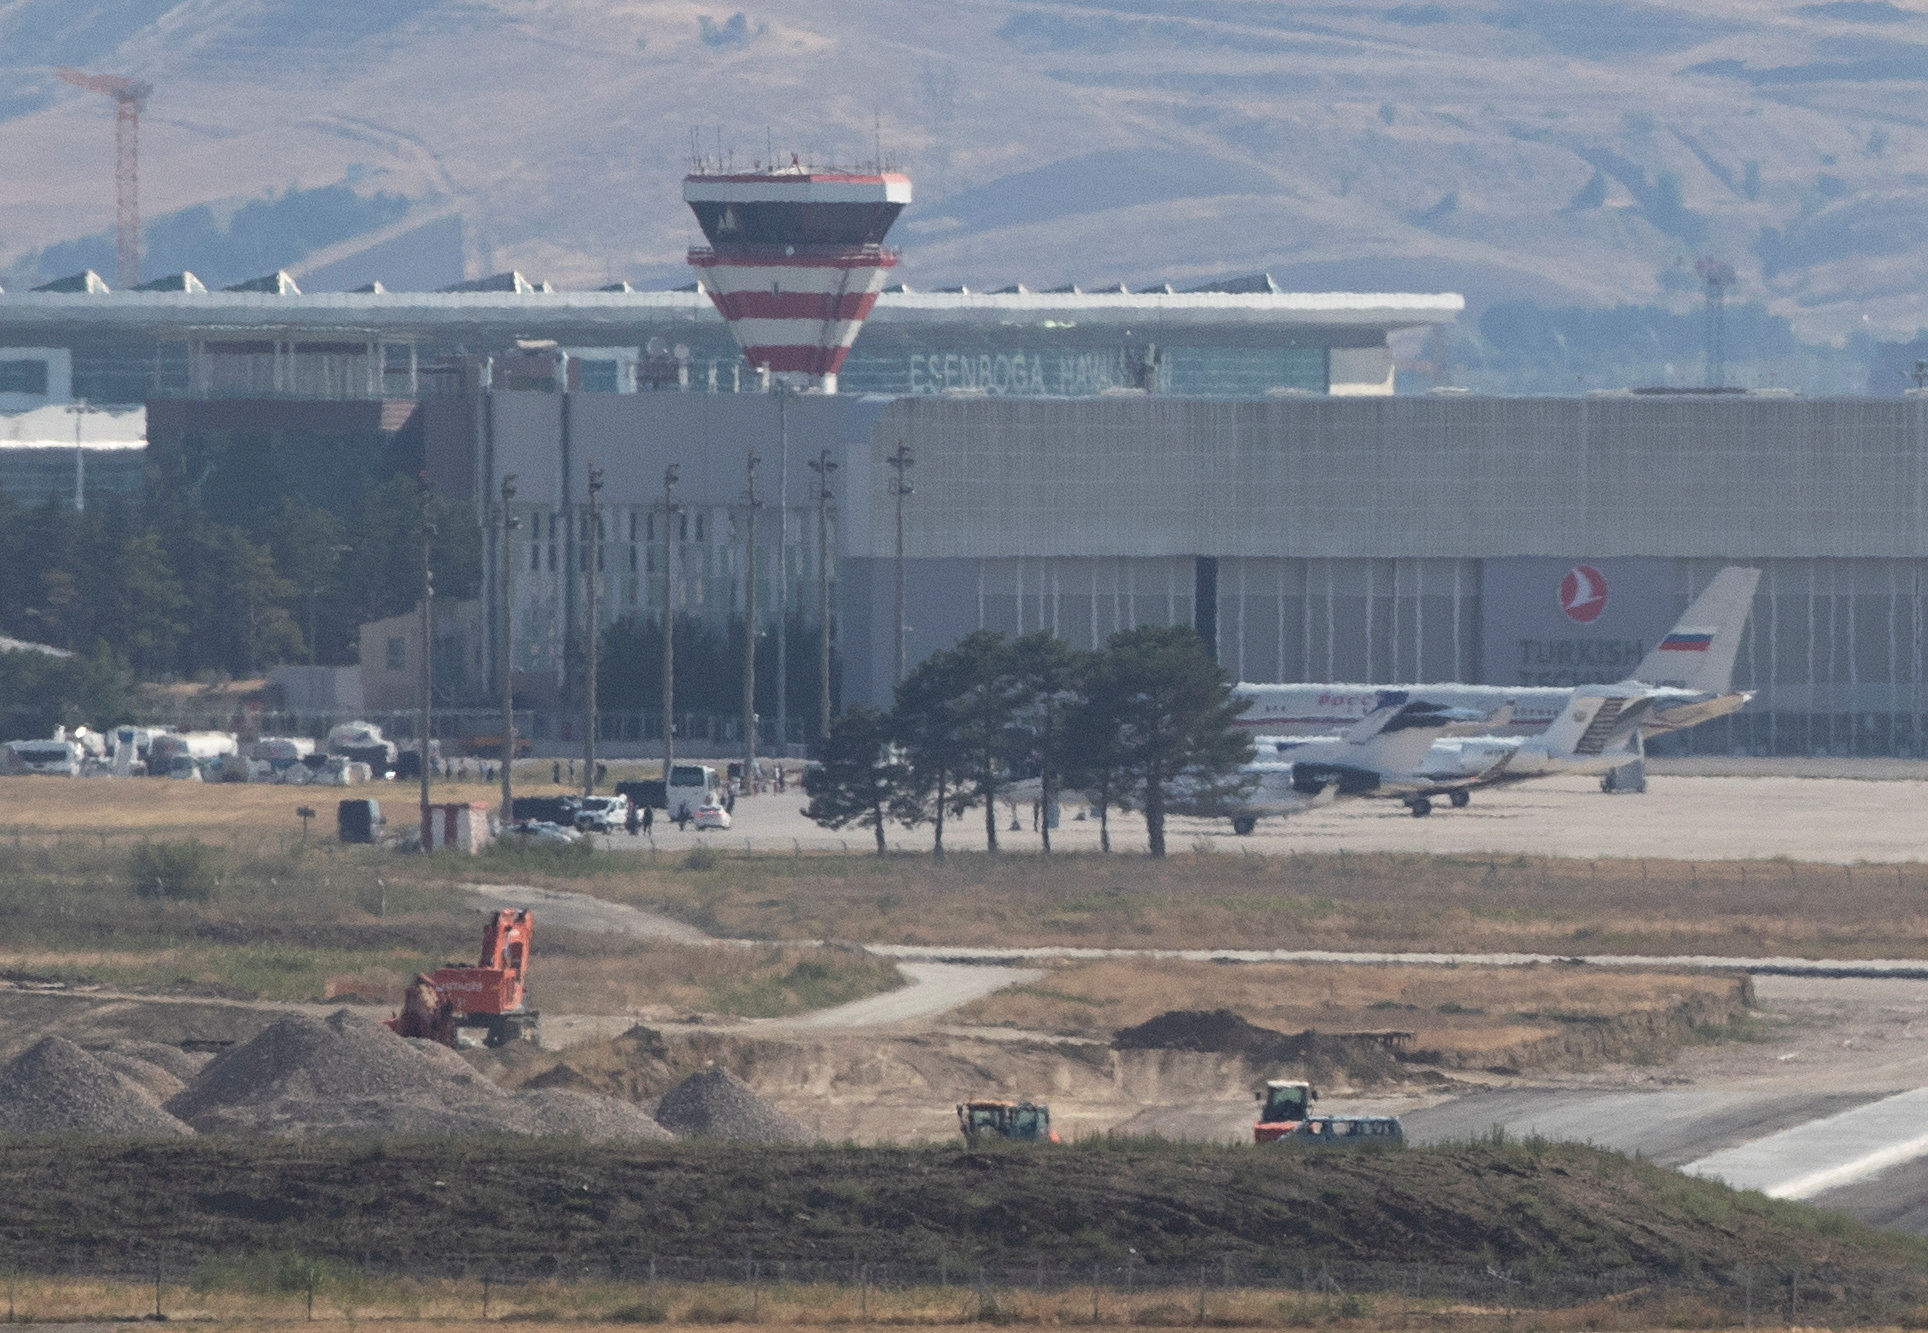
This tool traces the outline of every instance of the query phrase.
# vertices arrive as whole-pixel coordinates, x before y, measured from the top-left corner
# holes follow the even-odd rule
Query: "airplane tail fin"
[[[1722,569],[1687,609],[1681,619],[1641,663],[1632,678],[1641,683],[1722,694],[1731,689],[1734,664],[1761,570],[1731,565]]]

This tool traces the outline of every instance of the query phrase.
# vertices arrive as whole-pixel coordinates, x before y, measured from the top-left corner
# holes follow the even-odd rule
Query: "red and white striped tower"
[[[684,194],[710,246],[690,250],[689,260],[753,366],[795,389],[834,394],[839,370],[897,257],[881,243],[912,195],[909,179],[900,173],[861,174],[821,171],[793,165],[790,169],[726,174],[697,173],[684,178]]]

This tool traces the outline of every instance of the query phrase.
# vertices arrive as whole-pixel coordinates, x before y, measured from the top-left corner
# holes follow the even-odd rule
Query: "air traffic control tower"
[[[791,168],[745,173],[696,173],[684,178],[684,194],[710,246],[690,250],[689,261],[753,367],[788,388],[835,394],[838,373],[898,256],[883,247],[884,237],[912,196],[908,177],[896,173],[858,174],[816,171],[794,164]]]

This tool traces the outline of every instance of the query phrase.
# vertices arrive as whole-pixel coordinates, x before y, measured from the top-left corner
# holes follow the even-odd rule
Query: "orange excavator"
[[[532,951],[533,915],[528,909],[496,910],[484,932],[480,961],[476,964],[449,963],[432,973],[418,974],[406,992],[402,1012],[388,1021],[388,1026],[403,1037],[424,1038],[455,1048],[459,1028],[484,1028],[483,1045],[496,1048],[518,1040],[540,1040],[540,1014],[524,1008],[526,971]]]

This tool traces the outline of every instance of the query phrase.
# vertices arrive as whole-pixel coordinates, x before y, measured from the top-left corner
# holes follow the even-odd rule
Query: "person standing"
[[[653,826],[654,818],[652,805],[644,805],[641,814],[641,827],[644,835],[653,838]]]
[[[560,785],[562,780],[561,775],[561,768],[560,761],[552,761],[552,782],[556,785]]]
[[[629,806],[626,814],[625,825],[627,833],[633,838],[637,835],[641,826],[641,816],[633,801]]]

